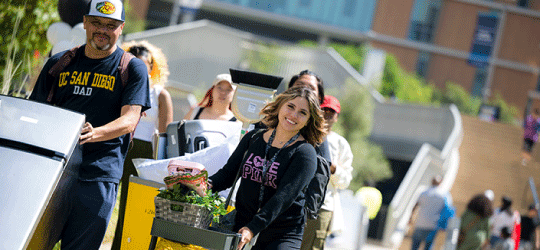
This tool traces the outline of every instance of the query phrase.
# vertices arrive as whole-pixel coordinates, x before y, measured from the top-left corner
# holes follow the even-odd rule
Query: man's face
[[[94,49],[98,50],[103,51],[109,50],[117,41],[122,32],[124,25],[124,23],[120,21],[104,17],[84,16],[84,27],[86,31],[87,40],[87,44],[91,45]]]
[[[334,109],[328,108],[322,108],[323,112],[323,116],[326,123],[325,124],[327,129],[330,130],[334,123],[337,122],[338,117],[338,113],[333,110]]]

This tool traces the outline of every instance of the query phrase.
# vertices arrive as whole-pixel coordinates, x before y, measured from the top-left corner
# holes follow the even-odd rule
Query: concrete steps
[[[488,189],[492,189],[495,194],[495,206],[499,206],[501,195],[509,195],[514,201],[514,209],[522,210],[533,200],[528,184],[528,178],[535,175],[540,168],[538,162],[532,162],[525,166],[521,166],[522,129],[511,125],[481,121],[475,117],[462,116],[464,132],[464,136],[460,149],[460,167],[454,184],[451,191],[459,215],[465,210],[466,205],[471,197]],[[539,181],[535,179],[536,184]]]
[[[540,182],[540,166],[538,158],[525,166],[521,166],[522,129],[512,125],[486,122],[470,116],[462,116],[464,134],[462,143],[459,150],[460,154],[460,166],[451,192],[459,217],[463,213],[469,200],[475,195],[489,189],[493,190],[495,194],[494,206],[500,206],[500,198],[504,195],[510,196],[514,202],[513,208],[521,212],[533,201],[528,182],[529,176],[533,177],[537,187]],[[404,250],[410,249],[412,228],[403,241],[399,249]],[[438,233],[434,249],[441,249],[446,233]],[[532,154],[538,157],[540,150],[535,149]]]

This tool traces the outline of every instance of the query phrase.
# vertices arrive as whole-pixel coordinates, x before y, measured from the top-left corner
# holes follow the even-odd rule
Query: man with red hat
[[[326,139],[328,143],[331,160],[331,175],[323,205],[316,220],[309,220],[305,229],[304,238],[301,249],[323,249],[326,237],[331,233],[338,233],[344,228],[344,221],[339,196],[338,189],[346,189],[349,185],[352,179],[352,165],[353,155],[349,144],[346,139],[331,130],[332,126],[337,122],[341,107],[339,101],[333,96],[325,95],[321,107],[325,121],[328,134]],[[309,235],[315,235],[315,239],[307,239]],[[315,232],[317,233],[311,234],[307,232]]]

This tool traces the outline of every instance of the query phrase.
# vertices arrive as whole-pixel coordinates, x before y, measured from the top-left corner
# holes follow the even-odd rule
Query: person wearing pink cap
[[[202,101],[195,107],[190,110],[183,118],[186,120],[208,119],[213,120],[222,120],[237,121],[237,120],[231,110],[231,105],[236,87],[232,82],[231,75],[229,74],[219,74],[213,82],[212,86],[206,93]]]
[[[328,133],[326,137],[330,153],[331,163],[331,174],[324,202],[316,220],[308,220],[305,230],[301,249],[323,249],[326,238],[331,232],[338,233],[344,228],[344,222],[338,190],[347,188],[352,180],[352,168],[353,155],[349,144],[345,138],[331,130],[333,125],[337,122],[341,108],[338,99],[330,95],[324,95],[323,102],[321,105],[325,122],[325,128]]]

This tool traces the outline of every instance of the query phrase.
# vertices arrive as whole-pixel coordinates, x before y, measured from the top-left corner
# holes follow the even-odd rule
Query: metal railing
[[[450,105],[449,108],[453,119],[454,125],[441,151],[429,143],[424,143],[413,160],[409,169],[392,200],[388,207],[388,211],[382,241],[384,246],[396,247],[400,245],[405,233],[412,210],[421,192],[430,186],[431,179],[434,175],[438,174],[444,177],[441,187],[445,190],[449,191],[455,179],[459,165],[459,154],[457,150],[461,142],[463,134],[460,114],[455,105]]]

